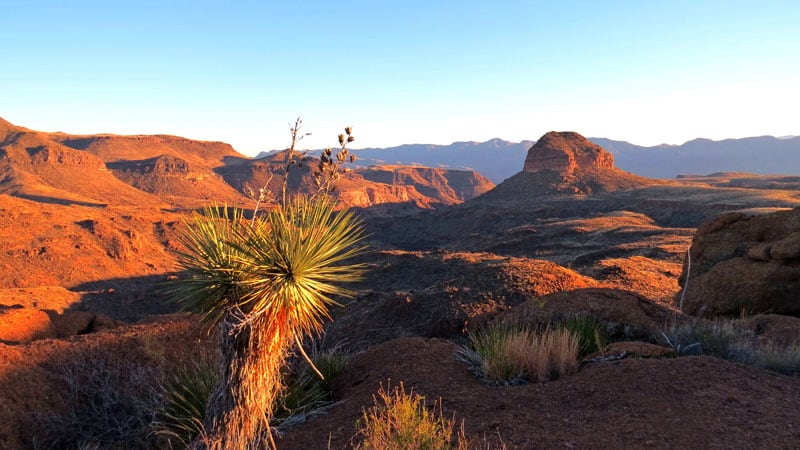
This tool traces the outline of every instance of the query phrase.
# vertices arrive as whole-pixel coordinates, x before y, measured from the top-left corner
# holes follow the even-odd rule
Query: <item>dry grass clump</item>
[[[469,339],[471,347],[464,347],[458,353],[459,358],[469,363],[480,377],[495,382],[515,384],[523,382],[542,382],[573,373],[577,370],[580,345],[580,337],[566,328],[546,328],[537,331],[522,327],[491,326],[470,335]]]
[[[360,422],[357,437],[362,440],[354,447],[360,450],[399,450],[416,449],[433,450],[468,449],[468,444],[462,431],[456,435],[456,445],[451,444],[454,434],[454,420],[447,420],[442,415],[440,402],[435,403],[432,411],[425,407],[425,398],[412,392],[407,394],[402,383],[391,390],[381,387],[374,401],[374,406],[363,412],[363,417]]]
[[[763,345],[752,350],[751,357],[752,363],[760,367],[777,372],[789,375],[800,375],[800,343],[796,343],[788,346],[781,346],[773,344]]]

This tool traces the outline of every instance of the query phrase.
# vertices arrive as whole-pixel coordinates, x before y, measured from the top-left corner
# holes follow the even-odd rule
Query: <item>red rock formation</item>
[[[662,183],[662,181],[642,177],[620,170],[614,166],[613,156],[601,147],[589,141],[576,132],[548,132],[537,141],[529,150],[524,164],[523,171],[506,180],[491,191],[483,195],[483,199],[492,200],[502,199],[509,200],[517,199],[522,191],[531,195],[569,194],[580,195],[631,189]]]
[[[563,177],[573,176],[577,169],[610,169],[614,168],[613,156],[607,152],[601,147],[589,141],[578,133],[572,132],[549,132],[538,140],[536,144],[530,149],[526,158],[523,171],[531,173],[546,171],[556,171]]]

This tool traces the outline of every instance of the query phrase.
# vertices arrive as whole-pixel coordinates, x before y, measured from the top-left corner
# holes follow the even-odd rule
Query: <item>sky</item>
[[[0,0],[0,117],[26,128],[82,134],[171,134],[196,139],[228,142],[245,155],[288,146],[290,122],[301,116],[307,136],[300,147],[314,149],[337,145],[336,135],[346,126],[353,126],[357,148],[419,143],[448,144],[455,141],[534,140],[548,131],[575,131],[589,137],[608,137],[641,145],[678,144],[699,137],[718,139],[763,135],[800,135],[800,1],[607,0],[519,1],[424,0],[384,1],[258,1],[152,0],[120,1]]]

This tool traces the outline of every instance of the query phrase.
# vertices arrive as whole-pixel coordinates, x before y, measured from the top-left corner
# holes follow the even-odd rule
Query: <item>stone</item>
[[[37,309],[25,308],[8,308],[6,309],[0,309],[0,342],[12,344],[19,344],[31,342],[35,340],[55,337],[55,330],[49,316],[46,312]]]
[[[770,250],[770,257],[773,259],[785,260],[790,259],[795,259],[800,257],[800,231],[793,233],[786,237],[772,244]]]
[[[694,315],[717,316],[738,316],[742,314],[772,313],[800,316],[800,229],[800,208],[759,215],[738,213],[726,214],[717,217],[700,226],[695,234],[691,248],[691,271],[686,260],[678,283],[688,286],[683,306],[686,313]],[[677,306],[681,300],[679,294],[674,300]]]

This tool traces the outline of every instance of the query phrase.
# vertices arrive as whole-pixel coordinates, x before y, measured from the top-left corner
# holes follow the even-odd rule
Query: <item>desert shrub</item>
[[[36,449],[71,448],[134,449],[154,448],[156,444],[151,428],[154,412],[162,400],[158,387],[162,375],[152,360],[143,352],[120,346],[120,348],[103,349],[92,347],[58,361],[50,363],[47,367],[62,388],[57,400],[60,405],[57,411],[50,413],[36,413],[32,419],[32,446]]]
[[[747,347],[754,334],[751,328],[742,326],[730,320],[723,320],[711,322],[704,322],[697,320],[674,325],[662,333],[663,342],[674,350],[680,355],[694,355],[705,354],[738,361],[745,362],[747,358]]]
[[[800,374],[800,342],[792,345],[780,345],[772,343],[756,343],[755,334],[752,324],[744,324],[731,320],[721,320],[709,322],[702,322],[698,320],[674,326],[662,333],[663,342],[682,355],[697,355],[702,354],[711,355],[743,363],[786,374]]]
[[[490,326],[469,335],[470,347],[461,348],[457,356],[472,366],[475,373],[489,381],[513,384],[529,381],[542,382],[575,372],[578,365],[577,358],[580,342],[578,336],[564,327],[554,328],[549,327],[538,331],[522,327]]]
[[[763,345],[756,347],[751,347],[749,353],[749,359],[751,363],[760,367],[777,372],[790,375],[800,375],[800,343],[796,343],[788,346],[781,346],[774,344]]]
[[[467,449],[468,445],[462,432],[457,434],[455,446],[451,442],[454,436],[454,420],[447,420],[442,415],[440,403],[435,403],[432,411],[425,406],[425,398],[412,392],[406,393],[402,382],[399,387],[389,390],[381,387],[371,409],[363,411],[363,416],[359,423],[357,438],[361,440],[355,447],[360,450],[402,450],[413,449],[436,450]]]

